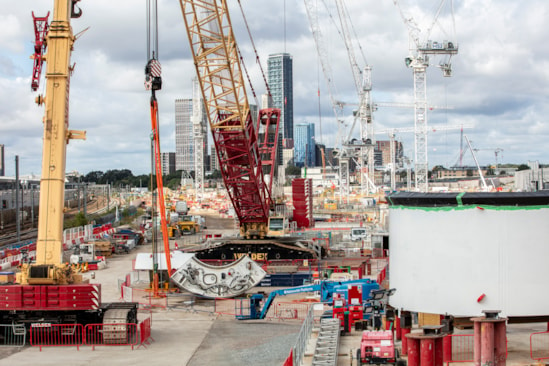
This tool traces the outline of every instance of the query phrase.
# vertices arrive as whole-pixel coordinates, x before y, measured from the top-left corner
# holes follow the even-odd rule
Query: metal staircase
[[[334,366],[337,365],[339,345],[340,325],[340,320],[331,318],[329,319],[322,319],[321,322],[312,362],[312,366],[319,365],[330,365]]]

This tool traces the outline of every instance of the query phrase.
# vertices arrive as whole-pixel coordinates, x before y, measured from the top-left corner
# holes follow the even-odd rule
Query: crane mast
[[[328,53],[324,43],[321,29],[318,18],[318,12],[313,0],[304,0],[307,14],[312,33],[315,43],[316,50],[327,86],[338,129],[336,143],[343,145],[340,140],[343,135],[341,130],[342,126],[341,121],[343,104],[337,100],[337,90],[334,79],[331,66],[328,60]],[[349,180],[348,178],[349,158],[344,150],[343,146],[340,146],[341,151],[338,151],[339,171],[339,177],[340,199],[344,198],[348,200],[349,196]]]
[[[427,82],[426,71],[429,64],[429,55],[437,55],[449,57],[440,66],[445,77],[451,76],[452,72],[450,60],[452,56],[458,53],[458,49],[457,45],[447,41],[441,42],[433,42],[430,40],[420,40],[420,29],[412,18],[406,17],[399,4],[398,0],[392,0],[400,13],[402,19],[409,31],[410,45],[410,54],[405,60],[406,66],[412,68],[413,72],[415,112],[414,110],[415,142],[415,187],[417,191],[424,192],[428,192],[428,158],[427,135],[428,130],[427,123]],[[448,0],[441,0],[436,14],[431,25],[428,29],[427,35],[429,35],[439,16],[444,3]]]
[[[204,149],[205,135],[203,127],[203,117],[202,100],[197,78],[193,79],[193,113],[192,117],[194,145],[195,181],[195,192],[197,201],[201,201],[204,195]]]
[[[63,281],[59,268],[63,268],[63,216],[65,185],[66,147],[70,139],[85,139],[85,131],[69,130],[69,98],[70,78],[73,68],[70,64],[70,57],[75,39],[70,23],[70,18],[76,18],[81,15],[81,11],[76,11],[76,3],[80,0],[56,0],[54,4],[53,18],[46,35],[47,54],[41,56],[42,60],[46,60],[46,97],[37,96],[37,104],[45,104],[42,164],[40,187],[40,206],[41,210],[38,220],[38,232],[35,264],[26,266],[22,270],[21,283],[40,284],[51,284]]]
[[[342,33],[348,56],[359,101],[359,105],[358,112],[356,116],[360,123],[360,132],[361,138],[359,156],[359,162],[362,192],[375,192],[377,188],[374,183],[375,178],[374,166],[375,162],[374,155],[374,128],[372,114],[372,106],[371,95],[372,87],[371,68],[368,64],[361,70],[358,64],[354,50],[348,23],[350,17],[345,7],[343,0],[336,0],[336,5],[340,20]],[[352,133],[354,122],[350,132]],[[347,141],[351,140],[349,135]]]
[[[270,117],[258,119],[258,129],[253,123],[247,98],[238,49],[231,22],[226,1],[220,0],[180,0],[181,8],[209,123],[224,183],[240,223],[240,235],[249,238],[262,238],[266,235],[271,203],[270,183],[266,182],[261,163],[262,158],[258,141],[258,130],[260,123],[270,121],[275,117],[277,127],[281,112],[272,108]],[[276,150],[277,135],[273,136]]]

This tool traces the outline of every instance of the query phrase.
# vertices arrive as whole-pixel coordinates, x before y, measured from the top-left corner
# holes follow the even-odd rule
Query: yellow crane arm
[[[45,57],[47,65],[46,74],[46,97],[37,99],[45,104],[45,114],[43,118],[44,133],[43,138],[42,171],[40,186],[40,212],[38,222],[38,234],[36,260],[36,265],[58,265],[62,263],[63,218],[66,155],[66,145],[70,139],[85,139],[85,131],[72,131],[68,129],[69,123],[68,119],[70,75],[73,69],[70,65],[70,57],[75,38],[70,23],[70,18],[80,16],[75,11],[75,5],[78,0],[55,0],[53,18],[46,38],[48,50]]]

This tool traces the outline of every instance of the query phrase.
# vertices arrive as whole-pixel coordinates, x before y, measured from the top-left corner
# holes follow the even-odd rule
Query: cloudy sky
[[[452,58],[453,76],[445,79],[437,66],[441,60],[433,58],[427,72],[427,96],[429,105],[448,107],[428,113],[428,124],[455,126],[463,123],[475,126],[465,131],[477,152],[480,164],[493,164],[495,160],[494,148],[504,149],[498,154],[499,163],[549,162],[546,145],[549,135],[548,115],[549,49],[546,45],[549,34],[549,2],[541,0],[455,0],[452,13],[449,6],[443,7],[429,37],[434,40],[454,40],[459,46],[459,54]],[[146,52],[145,0],[81,0],[82,18],[72,20],[74,34],[90,27],[76,42],[71,58],[76,67],[71,81],[70,102],[70,129],[87,130],[87,141],[72,140],[68,146],[67,171],[89,172],[129,168],[136,175],[150,172],[150,133],[149,94],[143,87]],[[39,174],[41,169],[42,121],[43,109],[34,104],[35,95],[30,88],[34,34],[31,12],[42,16],[53,8],[53,0],[19,0],[0,11],[0,141],[5,146],[7,175],[14,175],[14,156],[19,155],[21,174]],[[317,139],[332,147],[336,142],[337,126],[302,0],[240,0],[265,71],[268,54],[287,52],[293,56],[294,108],[294,123],[311,122],[316,124]],[[413,103],[413,72],[405,66],[404,59],[409,53],[408,30],[392,0],[346,0],[356,38],[354,49],[358,65],[371,65],[373,85],[372,98],[375,102]],[[163,67],[163,89],[159,93],[162,152],[175,151],[174,118],[174,99],[191,98],[194,70],[178,0],[158,0],[160,24],[159,35],[159,57]],[[321,29],[339,100],[356,104],[357,98],[346,49],[336,27],[330,19],[338,17],[333,0],[316,1]],[[460,151],[460,130],[430,132],[428,139],[429,166],[457,164]],[[265,90],[236,0],[231,5],[233,25],[257,94]],[[426,39],[440,0],[399,0],[406,17],[412,16]],[[376,129],[413,127],[413,109],[380,107],[374,116]],[[404,143],[405,155],[414,158],[413,134],[401,132],[396,138]],[[349,129],[352,122],[352,107],[347,107],[344,128]],[[463,164],[473,165],[471,154],[466,152]],[[39,93],[44,93],[45,83],[42,79]]]

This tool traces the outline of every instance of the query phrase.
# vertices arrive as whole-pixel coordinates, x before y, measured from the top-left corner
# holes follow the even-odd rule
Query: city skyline
[[[542,16],[549,11],[549,4],[540,0],[527,0],[519,4],[508,0],[488,0],[482,3],[467,1],[455,3],[454,11],[459,54],[452,59],[453,78],[443,78],[435,58],[426,72],[428,105],[447,107],[428,111],[428,125],[446,125],[473,124],[474,128],[466,131],[481,165],[495,164],[495,149],[500,148],[499,163],[525,164],[529,161],[549,162],[549,154],[544,147],[549,135],[545,97],[549,79],[544,66],[549,55],[541,45],[549,32]],[[71,63],[76,65],[71,81],[69,128],[87,131],[87,141],[71,141],[67,149],[67,171],[77,170],[83,172],[127,168],[139,175],[150,171],[150,127],[149,94],[144,90],[145,38],[145,9],[128,0],[112,1],[81,2],[82,17],[71,22],[75,33],[91,27],[79,36],[74,46]],[[338,130],[303,3],[284,4],[262,0],[241,2],[247,19],[260,19],[266,8],[275,16],[268,22],[250,21],[250,31],[258,48],[258,59],[250,42],[237,4],[229,5],[235,35],[255,88],[246,87],[251,104],[254,93],[259,96],[265,92],[258,66],[260,62],[266,70],[268,55],[285,52],[292,56],[294,124],[311,121],[317,126],[318,142],[330,147],[335,146]],[[10,5],[1,16],[5,32],[0,32],[0,97],[4,102],[0,107],[0,144],[4,144],[6,176],[14,176],[14,155],[20,156],[21,174],[40,174],[44,110],[34,104],[35,97],[44,91],[44,79],[37,94],[30,92],[34,38],[31,11],[43,16],[52,8],[52,1],[21,0]],[[403,63],[409,48],[407,28],[393,2],[346,2],[366,59],[372,68],[372,98],[374,102],[413,103],[412,71]],[[160,50],[159,57],[163,72],[163,89],[157,93],[162,151],[175,151],[173,99],[192,97],[192,79],[194,71],[180,9],[162,1],[159,5],[160,27],[159,32]],[[357,100],[346,51],[339,34],[331,28],[322,28],[340,100],[351,104]],[[459,131],[429,132],[429,168],[436,165],[453,166],[460,154]],[[374,114],[375,129],[413,127],[413,109],[378,107]],[[422,30],[429,27],[436,1],[400,0],[403,10],[408,15],[413,15]],[[396,138],[404,144],[404,156],[413,157],[413,133],[400,133]],[[342,126],[348,131],[352,122],[352,104],[344,109]],[[331,19],[321,13],[321,27],[328,27]],[[463,165],[472,165],[472,155],[467,151]],[[387,139],[381,135],[376,135],[376,140]],[[449,15],[443,12],[441,20]]]

